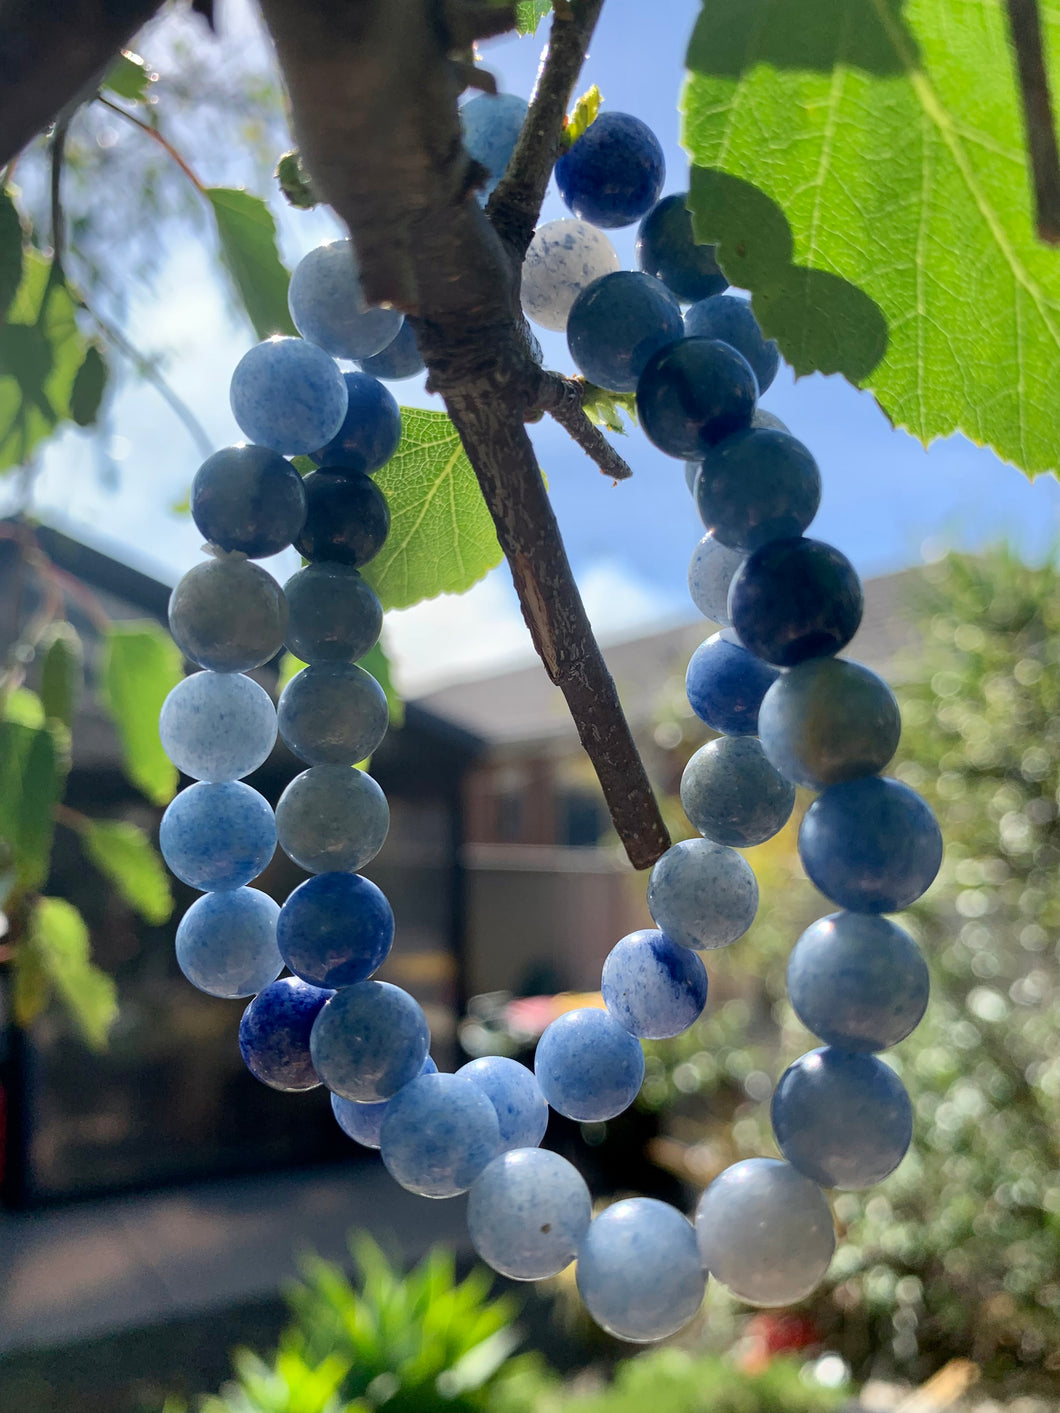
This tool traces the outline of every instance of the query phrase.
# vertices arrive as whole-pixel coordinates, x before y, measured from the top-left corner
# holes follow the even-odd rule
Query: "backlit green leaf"
[[[129,779],[153,803],[164,806],[172,797],[177,787],[177,771],[164,754],[158,734],[158,715],[167,694],[182,678],[182,655],[164,630],[152,621],[112,622],[106,634],[102,677],[104,694],[123,749],[125,771]]]
[[[388,499],[391,513],[391,530],[381,551],[362,572],[375,589],[385,609],[405,607],[440,594],[464,592],[500,561],[501,555],[493,524],[455,429],[445,413],[403,407],[403,438],[395,455],[373,479]]]
[[[521,35],[534,34],[540,23],[550,12],[552,8],[552,0],[518,0],[516,7],[516,30]]]
[[[103,81],[102,87],[129,101],[142,101],[146,96],[149,87],[156,77],[151,71],[140,56],[130,51],[122,51],[112,64]]]
[[[216,187],[205,190],[214,215],[220,241],[222,258],[257,336],[264,339],[274,334],[294,335],[296,331],[287,308],[288,273],[280,260],[277,248],[275,222],[264,200],[242,190]]]
[[[172,913],[173,903],[168,875],[161,858],[142,829],[127,821],[99,821],[91,820],[80,830],[80,838],[87,854],[98,869],[115,887],[125,902],[150,924],[159,925],[167,920]]]
[[[70,398],[70,416],[78,426],[85,427],[93,425],[97,420],[108,378],[108,368],[100,348],[94,343],[87,348],[81,365],[76,374]]]
[[[18,887],[32,892],[42,886],[48,874],[54,828],[54,807],[62,793],[66,771],[51,730],[45,726],[35,732],[23,762],[17,839],[15,845]]]
[[[582,135],[597,117],[602,101],[602,95],[597,85],[593,84],[588,90],[577,99],[563,133],[564,142],[569,147]]]
[[[42,639],[40,647],[43,651],[40,703],[44,714],[63,723],[68,729],[72,729],[74,717],[83,682],[83,647],[77,631],[64,619],[51,625]]]
[[[113,980],[91,962],[89,931],[79,911],[63,898],[43,897],[38,899],[31,915],[28,934],[17,950],[16,956],[28,948],[26,964],[35,974],[35,999],[39,1000],[41,984],[45,980],[59,997],[90,1048],[100,1050],[105,1047],[108,1033],[117,1015],[116,989]]]
[[[17,210],[8,191],[0,187],[0,318],[5,314],[14,297],[22,278],[22,230]]]

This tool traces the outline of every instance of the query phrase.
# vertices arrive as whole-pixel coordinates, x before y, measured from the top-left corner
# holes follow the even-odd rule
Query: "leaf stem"
[[[1037,233],[1041,240],[1060,245],[1060,161],[1042,38],[1038,0],[1005,0],[1022,99],[1035,197]]]
[[[176,164],[200,194],[205,195],[205,187],[196,174],[180,153],[158,129],[122,107],[100,93],[96,97],[96,101],[111,110],[142,131],[158,144]]]

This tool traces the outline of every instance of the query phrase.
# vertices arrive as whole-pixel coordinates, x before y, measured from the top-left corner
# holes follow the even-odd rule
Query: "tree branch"
[[[1017,69],[1022,98],[1035,198],[1037,234],[1041,240],[1054,244],[1060,243],[1060,161],[1042,40],[1038,0],[1005,0],[1012,40],[1016,53]]]
[[[555,373],[543,373],[542,378],[542,391],[537,406],[541,411],[547,411],[594,462],[602,473],[616,480],[624,480],[633,476],[630,467],[606,439],[598,427],[591,422],[583,407],[582,388],[577,381]]]

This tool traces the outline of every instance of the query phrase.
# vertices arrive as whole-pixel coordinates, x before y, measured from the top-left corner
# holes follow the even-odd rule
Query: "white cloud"
[[[675,601],[672,594],[640,577],[631,569],[629,561],[614,558],[596,561],[582,574],[579,583],[584,603],[595,633],[604,641],[629,637],[664,620],[674,620],[684,611],[688,617],[688,605]]]

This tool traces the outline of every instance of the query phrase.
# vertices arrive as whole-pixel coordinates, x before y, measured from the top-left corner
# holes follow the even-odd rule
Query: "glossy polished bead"
[[[279,584],[266,570],[239,555],[223,555],[197,564],[177,583],[170,596],[168,614],[170,633],[185,656],[199,666],[218,672],[244,672],[267,663],[282,648],[287,625],[287,606]]]
[[[287,1092],[299,1092],[317,1087],[321,1081],[312,1064],[309,1047],[310,1035],[314,1021],[332,992],[314,987],[296,978],[286,976],[264,988],[245,1009],[239,1028],[239,1046],[245,1064],[257,1079],[275,1089]]]
[[[360,271],[351,240],[346,238],[322,244],[304,256],[292,273],[288,293],[288,304],[293,322],[305,339],[334,358],[359,359],[377,354],[395,338],[403,322],[403,315],[397,311],[368,305],[361,288]],[[326,436],[315,441],[319,447],[330,438]]]
[[[221,450],[204,461],[193,480],[190,499],[192,518],[206,540],[228,551],[238,551],[254,559],[279,553],[293,542],[304,523],[306,500],[301,477],[289,461],[268,448],[254,445],[238,445]]]
[[[344,373],[348,399],[347,413],[340,429],[327,445],[313,453],[313,460],[320,464],[350,472],[373,474],[389,461],[397,449],[401,439],[402,429],[400,410],[394,397],[377,378],[363,371]]]
[[[386,498],[372,479],[367,475],[324,467],[305,478],[307,513],[302,532],[296,540],[296,547],[304,557],[314,562],[326,561],[358,568],[369,562],[380,550],[389,531],[390,513]]]
[[[382,608],[378,596],[357,570],[347,565],[326,562],[306,566],[290,578],[283,588],[290,612],[285,644],[292,653],[306,663],[325,661],[353,662],[363,657],[378,641],[382,625]]]
[[[163,813],[159,834],[159,847],[170,870],[187,885],[202,891],[224,891],[247,885],[263,871],[274,854],[276,842],[275,820],[272,809],[262,795],[243,782],[197,783],[180,792]]]
[[[367,979],[387,958],[394,938],[394,919],[389,903],[379,887],[359,875],[332,871],[316,875],[293,890],[282,907],[277,926],[277,941],[284,961],[291,971],[312,984],[334,988],[349,986]]]
[[[538,1280],[555,1276],[572,1263],[592,1217],[591,1198],[584,1180],[571,1163],[556,1153],[532,1147],[508,1151],[490,1161],[470,1190],[467,1215],[469,1237],[477,1253],[491,1268],[514,1280]]]
[[[330,1090],[350,1100],[372,1103],[391,1098],[420,1073],[428,1054],[430,1035],[426,1017],[417,1002],[406,992],[391,984],[370,980],[339,989],[320,1012],[313,1026],[310,1045],[314,1068]]]
[[[339,1094],[331,1093],[331,1106],[335,1119],[346,1135],[363,1146],[375,1149],[380,1147],[382,1122],[391,1101],[387,1100],[374,1103],[360,1103],[342,1098]],[[437,1066],[429,1054],[421,1070],[420,1074],[434,1074],[438,1072]]]
[[[676,458],[700,457],[715,443],[749,427],[758,392],[753,370],[740,353],[723,343],[706,339],[681,338],[657,349],[646,363],[637,384],[636,401],[638,417],[646,436],[661,450]]]
[[[759,709],[766,692],[779,675],[778,669],[763,662],[745,648],[731,629],[724,629],[708,639],[691,655],[686,674],[686,691],[689,703],[696,715],[714,730],[729,735],[754,735],[758,728]]]
[[[315,344],[297,338],[273,337],[251,348],[241,359],[232,376],[229,399],[234,417],[249,441],[286,456],[306,455],[327,442],[340,430],[347,408],[347,394],[342,375],[332,358]]]
[[[633,1103],[644,1077],[644,1056],[639,1042],[604,1010],[585,1008],[567,1012],[550,1023],[539,1039],[535,1056],[535,1075],[549,1106],[566,1116],[584,1122],[609,1120]]]
[[[562,199],[575,216],[600,227],[613,228],[629,225],[643,217],[659,198],[665,178],[665,159],[659,142],[648,126],[632,115],[616,112],[603,112],[555,163],[554,176]]]
[[[804,445],[785,432],[762,428],[750,428],[726,437],[705,453],[694,493],[702,522],[718,541],[747,553],[772,539],[800,537],[816,515],[821,495],[821,481],[817,463]]]
[[[659,930],[645,929],[631,933],[619,941],[607,956],[603,965],[601,991],[608,1012],[625,1029],[638,1038],[655,1039],[670,1038],[684,1032],[698,1019],[706,1003],[708,984],[706,969],[695,952],[670,940]]]
[[[279,905],[266,894],[253,888],[241,887],[230,891],[205,894],[190,906],[178,925],[175,942],[177,961],[185,977],[200,990],[217,997],[234,998],[255,995],[276,980],[284,965],[276,943],[276,923],[279,912]]]
[[[506,1057],[491,1055],[472,1060],[461,1067],[456,1073],[478,1086],[490,1100],[497,1113],[503,1150],[534,1147],[542,1141],[548,1124],[548,1106],[533,1072],[527,1066]]]
[[[203,671],[188,676],[168,694],[159,716],[159,738],[168,757],[181,772],[197,780],[220,782],[245,777],[265,762],[277,737],[276,713],[270,696],[257,682],[241,674]]]
[[[402,1187],[427,1197],[446,1198],[466,1191],[501,1149],[497,1114],[485,1094],[471,1082],[449,1073],[419,1076],[393,1097],[381,1124],[380,1151],[386,1169]]]
[[[285,789],[276,807],[278,842],[288,857],[309,873],[358,870],[364,867],[380,851],[389,829],[389,808],[384,794],[376,782],[364,772],[349,766],[317,766],[296,776]]]
[[[639,272],[618,271],[595,280],[578,295],[570,309],[566,330],[569,352],[580,372],[592,383],[612,391],[633,392],[649,358],[658,349],[682,336],[683,326],[679,304],[663,283]]]
[[[760,392],[764,393],[773,382],[779,365],[779,350],[774,340],[765,340],[755,318],[749,301],[717,291],[713,291],[685,312],[685,325],[688,335],[720,340],[738,350],[748,361],[755,373]]]
[[[810,538],[773,539],[749,554],[734,577],[730,590],[729,608],[732,625],[745,647],[764,661],[788,668],[809,658],[829,656],[841,650],[853,637],[862,619],[863,597],[860,582],[849,560],[833,547]]]
[[[682,775],[680,786],[681,802],[689,821],[705,837],[717,843],[739,848],[752,847],[773,837],[789,819],[795,802],[795,789],[768,760],[758,740],[747,736],[718,737],[700,748],[689,760]]]
[[[728,288],[728,280],[717,265],[714,245],[696,244],[690,212],[687,208],[688,192],[664,196],[649,212],[640,225],[636,243],[636,258],[639,269],[661,280],[683,302],[703,300]]]
[[[281,737],[291,750],[310,765],[353,765],[369,757],[386,734],[389,716],[385,693],[373,676],[355,664],[319,662],[304,669],[292,677],[282,693],[278,707],[278,726]]]
[[[724,628],[729,625],[727,601],[730,584],[744,557],[743,552],[722,544],[709,531],[701,540],[694,551],[688,568],[688,584],[690,596],[697,609],[709,620]]]
[[[525,315],[539,326],[558,332],[565,332],[571,308],[577,296],[595,280],[620,269],[621,263],[614,245],[602,231],[586,222],[572,218],[547,222],[536,230],[523,261],[521,280],[521,302]]]
[[[688,839],[670,847],[653,867],[649,881],[646,905],[658,927],[671,941],[696,950],[710,950],[726,946],[744,934],[753,922],[758,904],[758,885],[751,867],[734,849],[703,839]]]

